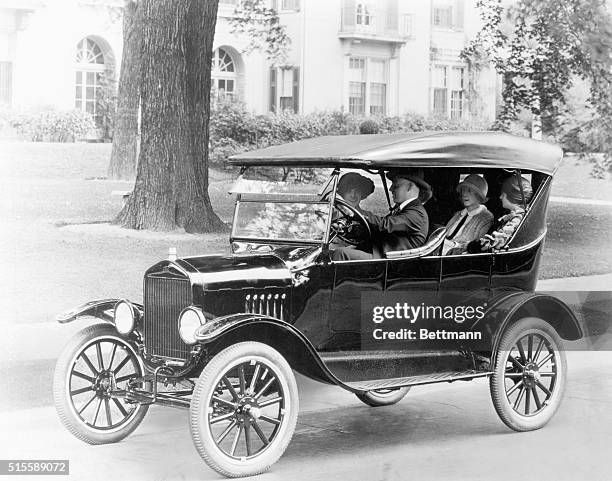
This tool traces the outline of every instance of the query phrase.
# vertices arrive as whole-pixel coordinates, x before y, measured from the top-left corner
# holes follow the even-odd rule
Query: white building
[[[273,68],[261,53],[241,54],[248,40],[231,33],[229,21],[237,0],[220,0],[216,34],[213,79],[216,92],[243,100],[257,114],[288,108],[301,113],[327,109],[342,109],[358,114],[402,115],[407,112],[441,115],[452,118],[469,118],[478,104],[478,116],[494,119],[497,81],[495,74],[488,70],[471,74],[459,56],[460,51],[475,34],[479,25],[474,0],[272,0],[292,41],[287,65]],[[77,108],[96,114],[96,97],[102,75],[117,76],[122,46],[120,8],[123,2],[116,0],[0,0],[0,103],[15,109],[36,109],[50,107],[61,109]],[[470,90],[468,78],[477,79],[477,92]]]

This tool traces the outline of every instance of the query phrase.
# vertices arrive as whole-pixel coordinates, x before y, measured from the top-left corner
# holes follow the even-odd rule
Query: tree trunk
[[[136,229],[167,230],[182,226],[188,232],[206,232],[222,230],[226,227],[213,211],[208,193],[208,152],[211,70],[214,32],[216,23],[218,0],[175,0],[171,1],[145,0],[138,7],[143,9],[143,37],[141,98],[142,106],[141,143],[135,188],[126,205],[115,221],[123,226]]]
[[[142,8],[138,8],[136,1],[128,0],[125,4],[123,16],[123,49],[117,103],[112,149],[110,163],[108,169],[108,178],[115,179],[133,179],[136,171],[138,136],[138,113],[140,97],[140,67],[142,40]]]

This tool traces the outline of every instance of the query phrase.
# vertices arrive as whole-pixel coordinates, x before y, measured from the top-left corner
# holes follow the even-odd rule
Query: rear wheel
[[[388,389],[380,389],[356,394],[357,398],[367,405],[374,407],[393,405],[403,399],[409,391],[411,387],[400,387],[402,388]]]
[[[550,420],[560,406],[566,381],[566,359],[560,337],[551,325],[539,318],[523,318],[513,325],[503,334],[490,383],[491,394],[494,406],[499,416],[508,427],[517,431],[527,431],[541,428]]]
[[[110,397],[110,391],[117,389],[124,389],[130,379],[142,376],[144,371],[143,365],[132,344],[117,334],[113,325],[99,324],[87,328],[76,334],[68,343],[60,355],[55,369],[53,391],[56,410],[63,425],[76,437],[90,444],[102,444],[120,441],[136,429],[146,414],[148,406]]]
[[[291,440],[295,427],[299,408],[297,386],[290,366],[279,352],[267,345],[255,342],[243,342],[228,347],[213,358],[204,368],[195,387],[190,408],[190,422],[192,438],[198,453],[209,466],[220,474],[230,477],[250,476],[264,472],[282,455]]]

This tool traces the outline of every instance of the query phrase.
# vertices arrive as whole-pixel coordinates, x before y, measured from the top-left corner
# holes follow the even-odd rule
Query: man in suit
[[[431,186],[425,181],[422,169],[397,169],[389,172],[386,177],[392,181],[390,189],[395,205],[390,213],[384,216],[379,216],[367,211],[361,211],[372,229],[373,241],[373,253],[365,252],[354,248],[344,247],[334,250],[331,255],[332,260],[362,260],[382,257],[380,253],[384,252],[416,248],[425,244],[429,227],[428,216],[422,204],[432,196]]]

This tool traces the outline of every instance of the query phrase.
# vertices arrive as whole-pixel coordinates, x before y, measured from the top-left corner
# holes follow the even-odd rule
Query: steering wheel
[[[365,240],[372,246],[372,232],[369,224],[364,216],[355,208],[342,199],[336,198],[334,202],[334,206],[339,216],[332,220],[331,227],[335,236],[351,246],[356,246],[360,244]],[[350,234],[354,234],[360,227],[364,227],[367,235],[366,239],[355,238]],[[347,209],[350,213],[346,212]]]

